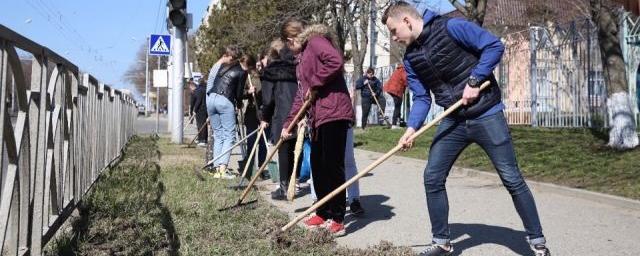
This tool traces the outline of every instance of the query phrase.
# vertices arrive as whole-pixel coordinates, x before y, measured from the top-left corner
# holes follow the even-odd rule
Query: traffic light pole
[[[172,60],[173,68],[172,77],[173,85],[171,89],[171,108],[169,121],[171,121],[171,139],[172,143],[179,144],[183,144],[183,121],[184,117],[183,102],[184,81],[185,69],[185,40],[188,24],[187,11],[187,4],[186,0],[168,0],[168,19],[173,27],[173,37],[175,42],[172,45]]]
[[[183,107],[184,75],[185,47],[184,38],[185,40],[186,28],[174,27],[174,37],[175,39],[173,55],[173,72],[172,103],[172,111],[171,113],[173,122],[172,124],[171,139],[172,143],[179,144],[183,143],[183,119],[184,114]]]

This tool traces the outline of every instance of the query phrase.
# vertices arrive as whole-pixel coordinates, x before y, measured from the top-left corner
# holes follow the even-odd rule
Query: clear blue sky
[[[146,36],[152,33],[168,34],[164,22],[166,15],[166,0],[58,0],[5,0],[0,3],[0,24],[1,24],[34,41],[51,49],[79,66],[81,70],[89,72],[100,80],[117,88],[131,88],[122,79],[124,73],[135,61],[135,55],[141,45],[146,44]],[[198,26],[210,0],[188,0],[188,11],[194,14],[194,28]]]
[[[122,78],[124,73],[135,61],[135,55],[140,46],[146,43],[145,39],[148,34],[155,33],[167,34],[164,22],[166,14],[165,0],[7,0],[0,2],[0,23],[40,44],[44,45],[78,65],[81,70],[89,72],[100,80],[117,88],[126,88],[131,89],[131,85],[124,82]],[[198,27],[210,0],[188,0],[188,11],[194,14],[194,26]],[[453,9],[447,0],[422,0],[425,4],[442,12]]]

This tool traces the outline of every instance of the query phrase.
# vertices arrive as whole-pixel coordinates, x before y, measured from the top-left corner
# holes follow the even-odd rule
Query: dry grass
[[[368,249],[349,249],[337,246],[332,237],[327,232],[309,232],[297,227],[285,233],[278,232],[288,221],[288,217],[252,192],[247,201],[258,200],[253,205],[222,211],[218,210],[234,204],[241,191],[228,190],[227,186],[238,181],[216,180],[207,175],[196,176],[194,170],[202,165],[204,150],[177,146],[163,139],[137,138],[131,144],[123,161],[102,180],[83,207],[84,216],[77,221],[75,233],[62,236],[56,241],[49,254],[80,255],[332,255],[414,255],[410,248],[398,248],[385,241]]]

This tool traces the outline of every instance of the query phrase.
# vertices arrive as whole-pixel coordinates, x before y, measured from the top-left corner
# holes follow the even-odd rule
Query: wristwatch
[[[479,83],[478,79],[475,76],[471,75],[468,80],[467,83],[471,88],[478,88],[480,84]]]

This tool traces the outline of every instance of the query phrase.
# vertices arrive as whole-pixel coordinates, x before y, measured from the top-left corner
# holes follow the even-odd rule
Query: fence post
[[[530,60],[530,80],[531,102],[531,123],[532,127],[538,127],[537,114],[537,42],[538,30],[537,32],[538,27],[530,27],[530,49],[531,53]]]

